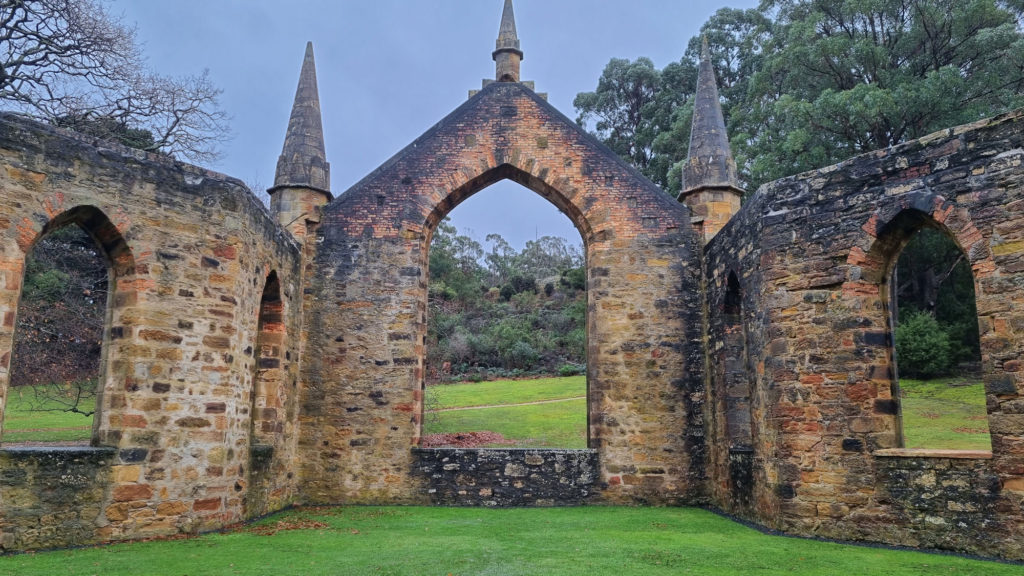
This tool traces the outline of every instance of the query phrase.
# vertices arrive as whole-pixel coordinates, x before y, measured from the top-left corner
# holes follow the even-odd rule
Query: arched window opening
[[[891,273],[890,286],[891,313],[894,324],[895,362],[901,413],[902,443],[907,449],[991,450],[985,392],[981,374],[981,354],[973,275],[967,256],[948,233],[933,225],[924,227],[912,235],[900,253]]]
[[[18,307],[6,405],[4,413],[3,445],[89,444],[94,435],[94,422],[102,389],[104,331],[108,318],[108,298],[110,276],[107,253],[98,242],[76,222],[53,226],[40,237],[26,257],[22,289]]]
[[[742,302],[742,297],[741,288],[737,277],[734,272],[730,272],[727,280],[726,291],[724,298],[723,310],[727,324],[739,324],[741,320]]]
[[[727,279],[723,305],[724,357],[723,367],[725,372],[724,385],[726,428],[730,449],[734,451],[746,451],[751,449],[752,443],[749,376],[747,362],[745,330],[742,321],[742,290],[735,272],[730,272]]]
[[[271,272],[267,278],[260,302],[257,336],[255,371],[252,398],[252,443],[257,444],[274,445],[275,436],[284,432],[284,407],[286,392],[284,388],[284,350],[286,333],[284,319],[284,309],[279,280],[276,272]]]
[[[576,448],[587,448],[586,319],[586,274],[582,244],[570,221],[546,200],[515,182],[502,182],[471,198],[456,209],[455,220],[445,218],[434,229],[429,250],[429,274],[422,446]],[[536,223],[524,231],[519,222]],[[477,233],[482,228],[492,233]]]

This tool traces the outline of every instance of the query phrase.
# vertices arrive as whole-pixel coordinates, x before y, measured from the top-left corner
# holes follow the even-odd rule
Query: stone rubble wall
[[[753,497],[751,506],[737,506],[729,478],[729,457],[720,414],[711,414],[711,495],[719,505],[760,522],[797,534],[940,548],[1015,559],[1024,559],[1024,372],[1021,368],[1024,330],[1024,113],[1019,111],[958,128],[764,186],[705,249],[711,354],[725,346],[723,303],[729,271],[737,273],[743,290],[743,323],[755,381],[751,396],[753,451]],[[904,242],[924,224],[946,230],[966,253],[975,277],[992,454],[901,450],[887,299],[887,277]],[[709,391],[721,390],[721,383],[711,382]],[[721,406],[721,399],[710,398],[709,406]]]
[[[101,369],[102,391],[93,449],[0,448],[0,549],[13,550],[74,545],[214,529],[295,501],[298,348],[290,341],[281,386],[286,392],[280,441],[269,458],[257,459],[261,469],[254,471],[250,454],[250,425],[257,357],[256,334],[261,293],[271,271],[281,278],[287,334],[299,334],[301,286],[298,246],[275,223],[241,182],[165,158],[71,135],[10,115],[0,115],[0,409],[6,395],[13,334],[27,253],[42,232],[62,223],[81,223],[97,238],[113,261],[110,310]],[[256,472],[263,493],[250,492],[252,472]],[[56,537],[49,526],[55,522],[69,528]],[[263,502],[259,510],[247,509],[247,500]]]
[[[503,507],[580,505],[595,501],[599,491],[598,474],[600,470],[597,450],[511,449],[472,449],[440,448],[438,449],[414,449],[414,473],[421,478],[429,503],[436,505]]]

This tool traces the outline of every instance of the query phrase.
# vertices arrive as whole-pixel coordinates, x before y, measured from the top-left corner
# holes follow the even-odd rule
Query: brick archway
[[[306,357],[304,379],[309,384],[303,403],[311,416],[302,440],[313,453],[302,476],[323,501],[424,501],[425,494],[410,475],[412,446],[418,445],[421,415],[429,242],[434,228],[458,203],[500,179],[512,179],[548,199],[571,219],[583,238],[588,266],[588,409],[590,445],[599,453],[602,496],[608,500],[677,501],[693,494],[704,471],[699,392],[703,387],[702,361],[687,349],[700,332],[699,249],[685,209],[530,90],[518,83],[498,83],[490,85],[325,208],[317,234],[316,285],[312,311],[322,333]]]

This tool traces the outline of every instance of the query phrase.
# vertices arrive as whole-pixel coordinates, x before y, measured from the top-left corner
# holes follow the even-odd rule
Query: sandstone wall
[[[688,212],[526,88],[516,83],[493,83],[372,174],[325,207],[316,240],[318,247],[306,313],[309,339],[304,363],[301,440],[303,491],[312,502],[427,502],[421,479],[414,475],[413,447],[418,444],[421,422],[429,241],[433,229],[457,203],[492,183],[508,177],[549,199],[571,219],[584,239],[588,274],[588,398],[590,447],[598,451],[600,493],[603,500],[622,502],[677,502],[698,500],[704,489],[700,273]]]
[[[842,164],[765,185],[705,250],[712,355],[726,348],[724,302],[727,275],[734,270],[742,285],[746,349],[755,374],[750,396],[753,445],[753,504],[737,506],[730,474],[723,399],[711,397],[711,413],[713,497],[720,504],[775,527],[800,534],[945,548],[1018,559],[1024,558],[1024,377],[1021,367],[1024,334],[1024,116],[1019,112],[949,130],[901,146],[857,157]],[[950,234],[966,253],[975,277],[992,453],[913,451],[900,449],[898,399],[893,396],[892,342],[887,299],[887,276],[904,242],[923,225],[936,226]],[[724,373],[717,369],[708,390],[722,394]]]
[[[42,233],[66,224],[80,224],[95,237],[111,261],[112,287],[101,372],[102,394],[93,442],[97,449],[0,449],[0,536],[2,549],[48,547],[212,529],[286,504],[294,499],[297,345],[283,341],[277,388],[256,390],[257,405],[279,402],[281,430],[261,454],[256,472],[260,493],[251,490],[253,467],[250,454],[254,380],[263,351],[256,346],[260,299],[269,274],[275,271],[282,288],[282,329],[289,335],[299,334],[301,286],[298,246],[274,223],[250,192],[236,180],[161,157],[75,137],[11,116],[0,116],[0,394],[0,410],[6,393],[11,344],[27,251]],[[78,524],[65,535],[52,539],[43,528],[55,518]],[[74,477],[76,495],[59,498],[68,475]]]

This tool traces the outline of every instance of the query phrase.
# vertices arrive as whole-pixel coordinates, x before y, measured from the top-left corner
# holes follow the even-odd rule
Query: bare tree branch
[[[153,73],[147,69],[134,29],[109,13],[105,0],[0,0],[0,100],[19,111],[47,119],[55,124],[142,149],[176,155],[196,162],[216,159],[219,147],[229,136],[228,115],[219,108],[218,98],[221,92],[210,79],[206,70],[198,75],[174,78]]]

